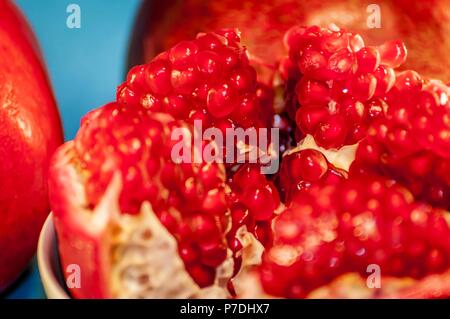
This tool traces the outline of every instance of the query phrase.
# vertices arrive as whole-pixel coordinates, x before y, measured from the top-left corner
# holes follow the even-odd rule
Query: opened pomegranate
[[[411,193],[392,181],[370,175],[351,177],[347,180],[342,179],[337,183],[322,182],[296,194],[291,204],[277,219],[274,226],[274,246],[264,253],[260,273],[262,285],[266,293],[275,296],[291,298],[301,298],[323,294],[319,287],[341,280],[341,288],[334,297],[352,296],[355,290],[361,293],[359,297],[369,294],[384,294],[400,295],[400,291],[410,288],[427,275],[444,273],[450,269],[450,229],[443,212],[423,203],[415,201]],[[390,278],[382,283],[382,290],[370,290],[363,281],[338,279],[343,275],[351,273],[368,276],[367,268],[370,264],[380,267],[382,278]]]
[[[450,92],[449,87],[440,81],[424,79],[417,73],[413,71],[405,71],[398,74],[396,82],[392,90],[386,95],[385,99],[389,106],[386,116],[380,118],[373,122],[369,130],[368,137],[360,145],[356,154],[356,159],[352,166],[351,171],[368,171],[387,176],[396,180],[407,187],[416,197],[435,205],[450,209],[450,104],[449,100]]]
[[[194,40],[180,42],[147,63],[133,67],[117,92],[117,101],[94,111],[86,116],[74,141],[68,142],[56,153],[51,171],[50,187],[63,268],[71,264],[81,264],[82,288],[71,290],[75,297],[258,297],[262,296],[296,298],[321,296],[334,297],[446,296],[449,289],[432,284],[431,278],[445,279],[450,276],[450,230],[446,220],[448,205],[448,87],[441,82],[422,79],[416,72],[395,70],[406,61],[406,48],[401,41],[391,41],[379,46],[367,46],[358,34],[330,24],[329,28],[293,26],[284,36],[288,57],[278,63],[286,91],[283,102],[278,87],[273,90],[254,68],[272,64],[250,59],[236,29],[198,34]],[[217,161],[179,161],[211,148],[228,152],[229,145],[204,136],[199,146],[193,143],[196,119],[206,128],[217,128],[227,136],[228,129],[279,128],[283,130],[279,144],[283,154],[281,169],[273,175],[263,175],[261,161],[224,163],[220,155]],[[380,268],[383,283],[381,290],[371,290],[365,283],[368,265]],[[248,155],[255,146],[244,143],[231,146]],[[288,108],[273,116],[273,105],[279,102]],[[298,144],[292,146],[292,136],[295,130]],[[180,145],[189,147],[180,152]]]
[[[14,4],[9,1],[1,0],[0,6],[0,163],[0,293],[19,276],[35,253],[39,232],[44,221],[50,210],[48,200],[47,172],[51,154],[63,141],[61,125],[56,105],[35,39],[27,23]]]

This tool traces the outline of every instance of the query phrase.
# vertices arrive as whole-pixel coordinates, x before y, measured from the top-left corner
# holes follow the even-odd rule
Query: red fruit
[[[313,135],[318,145],[328,149],[333,148],[337,149],[344,145],[355,144],[366,136],[366,128],[376,116],[370,111],[371,105],[384,103],[380,100],[392,86],[394,81],[392,67],[398,67],[406,59],[406,50],[402,42],[390,42],[378,47],[365,47],[362,38],[333,25],[328,28],[321,28],[314,26],[297,31],[299,27],[293,27],[293,31],[288,31],[285,37],[291,65],[298,65],[298,72],[289,72],[286,79],[287,87],[287,110],[289,114],[294,113],[289,108],[293,107],[296,112],[295,121],[302,133]],[[294,94],[289,93],[292,82],[296,83]],[[356,37],[360,40],[358,45],[348,40]],[[376,115],[382,115],[383,109]]]
[[[369,129],[369,137],[361,143],[356,154],[356,159],[351,169],[355,171],[372,171],[394,179],[408,188],[417,197],[432,204],[448,209],[450,208],[450,170],[447,164],[450,160],[450,105],[449,101],[450,89],[440,81],[423,79],[415,71],[405,71],[398,74],[394,87],[387,95],[385,99],[389,106],[386,116],[378,118]]]
[[[404,67],[416,70],[420,73],[430,77],[442,79],[446,83],[450,81],[450,62],[446,55],[450,48],[450,40],[447,35],[450,23],[447,15],[450,4],[445,0],[436,0],[429,2],[415,2],[404,0],[397,1],[381,0],[376,2],[377,7],[369,7],[369,2],[362,0],[352,0],[338,2],[329,0],[313,0],[302,2],[295,0],[253,0],[249,1],[225,0],[219,4],[212,2],[202,2],[195,0],[157,2],[148,0],[142,7],[136,26],[130,54],[131,65],[150,60],[160,52],[180,41],[194,36],[200,30],[213,30],[231,26],[239,28],[246,36],[244,43],[252,54],[251,58],[258,66],[258,71],[264,80],[271,81],[278,64],[285,54],[282,38],[286,31],[294,24],[309,25],[314,24],[325,26],[333,23],[361,35],[368,45],[375,45],[396,39],[402,39],[408,48],[408,59]],[[353,48],[363,47],[360,37],[345,37],[331,36],[321,43],[320,49],[336,51],[349,42]],[[290,33],[293,35],[304,32],[300,27]],[[374,19],[380,18],[381,26],[373,25]],[[290,37],[285,37],[285,43],[293,42]]]
[[[0,1],[0,162],[0,179],[1,183],[0,206],[0,292],[13,282],[24,269],[34,254],[40,229],[49,211],[47,177],[49,158],[58,145],[63,141],[61,125],[55,102],[34,36],[23,16],[10,1]]]
[[[259,126],[265,127],[269,124],[272,111],[272,104],[264,105],[264,97],[259,96],[256,72],[249,64],[246,50],[240,43],[240,36],[237,30],[227,29],[212,33],[201,33],[193,40],[180,42],[145,65],[137,66],[131,69],[126,82],[118,87],[117,98],[121,104],[129,106],[140,106],[149,109],[147,97],[150,96],[160,105],[157,109],[171,114],[175,119],[190,120],[200,119],[198,113],[202,113],[209,118],[203,122],[203,127],[207,128],[213,126],[218,127],[225,118],[238,127]]]
[[[369,175],[341,179],[336,185],[323,182],[316,184],[296,195],[291,204],[274,222],[274,246],[264,252],[260,273],[261,282],[265,291],[273,296],[292,298],[303,298],[308,296],[311,291],[328,284],[340,276],[351,273],[358,273],[362,276],[367,276],[367,266],[373,264],[380,266],[382,277],[409,277],[419,280],[430,274],[441,273],[449,269],[450,245],[450,228],[445,219],[442,211],[434,209],[420,202],[415,202],[411,194],[405,189],[391,181]]]
[[[228,248],[225,237],[231,220],[228,207],[228,187],[225,183],[225,167],[216,163],[178,163],[181,155],[173,152],[174,146],[179,140],[173,141],[171,136],[174,129],[183,129],[183,136],[193,143],[192,128],[183,122],[175,120],[166,114],[151,112],[139,107],[122,106],[115,103],[111,103],[86,115],[74,141],[68,142],[55,154],[50,178],[52,207],[55,214],[55,221],[60,241],[60,251],[63,267],[75,262],[83,269],[82,280],[85,284],[79,289],[73,289],[75,297],[115,297],[127,295],[127,279],[120,277],[118,284],[108,270],[136,260],[127,258],[125,252],[133,246],[133,238],[137,238],[140,228],[150,227],[149,221],[144,220],[153,213],[146,212],[145,203],[151,204],[154,214],[179,243],[178,249],[170,250],[170,241],[141,249],[136,258],[163,258],[156,255],[159,248],[166,254],[173,253],[179,256],[165,261],[167,269],[156,269],[160,273],[178,267],[177,258],[183,261],[190,275],[200,288],[215,284],[216,270],[226,261]],[[115,249],[117,245],[125,247],[117,252],[117,259],[103,260],[102,256]],[[91,222],[102,214],[111,222]],[[140,283],[136,289],[145,294],[145,285]],[[144,268],[141,273],[151,277],[156,276]],[[131,231],[132,239],[124,239],[126,231]],[[136,225],[123,228],[122,223],[136,223]],[[158,231],[158,227],[145,230],[150,233]],[[180,50],[172,54],[177,56],[187,52]],[[123,290],[115,291],[116,284],[122,285]]]

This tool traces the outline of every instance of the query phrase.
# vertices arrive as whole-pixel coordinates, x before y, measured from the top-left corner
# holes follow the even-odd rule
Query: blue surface
[[[133,22],[141,1],[137,0],[22,0],[15,1],[27,17],[33,27],[38,39],[45,58],[63,121],[66,139],[72,139],[76,133],[81,117],[90,110],[115,99],[115,88],[122,82],[125,71],[128,42]],[[28,270],[6,297],[11,298],[45,298],[41,285],[35,260]],[[81,7],[81,29],[69,29],[65,23],[69,14],[66,10],[68,5],[74,3]]]
[[[64,124],[66,139],[72,139],[78,129],[80,118],[88,111],[115,99],[115,87],[121,83],[125,69],[129,36],[137,10],[140,4],[140,0],[16,0],[17,4],[21,7],[35,31],[44,54]],[[81,7],[81,29],[69,29],[65,23],[69,15],[66,11],[68,5],[74,3]]]

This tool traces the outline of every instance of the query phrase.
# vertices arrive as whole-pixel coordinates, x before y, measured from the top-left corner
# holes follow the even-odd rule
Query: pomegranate
[[[40,229],[49,211],[47,188],[47,171],[51,154],[63,140],[60,119],[46,73],[32,32],[21,13],[10,1],[0,1],[0,83],[0,159],[2,163],[0,169],[1,192],[0,197],[0,292],[15,280],[24,269],[34,254]]]
[[[450,104],[449,100],[450,88],[439,80],[423,79],[417,72],[408,70],[398,74],[396,82],[392,90],[386,95],[385,99],[389,106],[386,116],[380,118],[373,122],[369,130],[368,136],[359,146],[356,155],[356,159],[351,168],[352,171],[369,171],[392,178],[410,189],[415,196],[434,205],[450,210]]]
[[[231,26],[239,28],[246,35],[245,44],[252,54],[252,60],[260,63],[263,77],[270,81],[278,63],[285,54],[281,39],[286,31],[294,24],[327,26],[333,23],[363,36],[369,46],[401,38],[409,49],[409,58],[404,65],[404,69],[413,69],[428,77],[439,78],[446,82],[450,82],[450,63],[446,57],[450,47],[450,40],[447,35],[450,27],[449,2],[445,0],[438,0],[415,2],[404,0],[396,1],[382,0],[375,3],[377,7],[369,6],[370,2],[362,0],[335,1],[327,0],[312,0],[305,2],[293,0],[268,0],[248,1],[228,0],[217,2],[193,0],[179,1],[175,0],[159,2],[147,0],[142,7],[135,27],[130,54],[130,66],[150,60],[160,52],[172,46],[179,41],[193,36],[203,30],[213,30]],[[380,22],[379,26],[373,24],[374,19]]]
[[[381,271],[382,278],[389,278],[388,285],[383,281],[381,294],[393,293],[395,289],[394,280],[398,281],[397,294],[408,289],[428,275],[448,272],[450,252],[450,228],[442,211],[414,200],[413,195],[392,181],[369,175],[358,175],[332,183],[324,181],[314,185],[295,195],[290,206],[276,219],[274,227],[274,245],[264,253],[262,263],[259,270],[262,286],[269,295],[291,298],[300,298],[324,295],[318,288],[331,283],[346,274],[353,273],[367,276],[368,265],[376,265]],[[344,280],[341,285],[341,296],[351,296],[352,289],[342,290],[346,287]],[[362,286],[363,296],[371,290],[363,283],[359,283],[354,290]]]

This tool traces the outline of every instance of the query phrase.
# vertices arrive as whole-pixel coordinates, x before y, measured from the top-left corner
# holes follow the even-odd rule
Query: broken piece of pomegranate
[[[351,33],[334,25],[327,28],[321,28],[317,26],[305,27],[294,26],[285,34],[284,42],[290,56],[280,63],[280,71],[287,84],[287,111],[297,124],[302,136],[308,134],[313,135],[318,145],[327,148],[333,148],[337,149],[345,145],[355,144],[365,137],[368,125],[376,118],[383,114],[387,106],[382,97],[392,88],[395,78],[394,68],[402,64],[406,58],[406,49],[403,43],[399,41],[392,41],[378,47],[365,46],[363,39],[360,35]]]
[[[143,296],[188,297],[196,294],[204,287],[227,284],[221,277],[231,276],[232,267],[225,235],[232,222],[227,205],[227,189],[224,166],[215,163],[179,164],[172,161],[171,152],[175,142],[170,139],[173,129],[180,128],[184,134],[191,134],[189,126],[164,114],[152,113],[142,108],[124,107],[114,102],[90,113],[84,118],[80,129],[74,141],[66,143],[56,154],[52,166],[50,183],[52,204],[55,215],[56,228],[60,239],[60,251],[63,265],[78,264],[82,270],[82,288],[71,291],[77,297],[138,297]],[[155,264],[153,246],[160,250],[164,261],[164,268]],[[159,233],[170,232],[174,239],[169,234],[157,239],[155,231]],[[166,282],[173,275],[173,286]],[[149,219],[154,220],[153,224],[147,224]]]
[[[297,193],[291,204],[276,220],[274,226],[274,245],[264,253],[260,270],[261,282],[265,292],[270,295],[289,298],[320,297],[332,297],[332,293],[326,295],[324,291],[334,289],[333,285],[342,289],[334,297],[348,297],[359,290],[361,294],[352,297],[365,297],[370,290],[363,279],[350,273],[358,274],[364,278],[368,276],[368,266],[374,265],[380,269],[380,275],[388,280],[382,283],[382,290],[372,289],[373,296],[380,296],[405,292],[427,276],[434,274],[441,274],[449,270],[450,262],[450,227],[445,218],[445,212],[415,200],[410,192],[392,181],[369,175],[359,175],[331,183],[323,181]],[[353,279],[339,279],[345,277]]]

